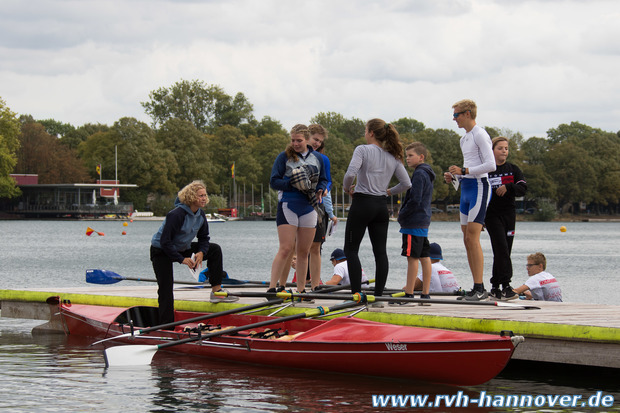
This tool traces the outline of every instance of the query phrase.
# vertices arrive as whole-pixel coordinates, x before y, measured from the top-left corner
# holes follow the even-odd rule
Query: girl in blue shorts
[[[326,175],[322,157],[309,144],[310,131],[307,126],[299,124],[290,129],[291,142],[284,151],[278,155],[273,165],[270,180],[270,186],[282,194],[278,204],[276,221],[278,230],[279,248],[272,264],[269,291],[275,291],[281,274],[288,269],[288,258],[292,250],[295,249],[297,258],[297,290],[301,293],[305,292],[305,282],[307,273],[309,251],[314,238],[317,221],[317,213],[309,197],[315,197],[317,204],[321,202],[323,192],[327,187],[328,180]],[[305,190],[296,189],[291,180],[293,171],[305,165],[318,174],[318,180]]]

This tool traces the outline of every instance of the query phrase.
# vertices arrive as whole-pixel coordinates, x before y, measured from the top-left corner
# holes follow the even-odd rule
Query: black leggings
[[[502,214],[487,214],[485,221],[485,226],[490,238],[493,252],[493,262],[491,284],[494,286],[507,286],[511,281],[513,274],[513,269],[511,259],[511,252],[514,238],[515,222],[515,211]]]
[[[159,323],[162,324],[174,322],[174,303],[173,286],[174,282],[173,273],[173,261],[162,249],[152,246],[150,247],[150,256],[153,268],[158,284]],[[213,243],[209,243],[208,253],[203,256],[203,261],[207,261],[207,265],[209,269],[209,281],[212,286],[221,285],[223,274],[222,254],[221,247],[217,244]],[[188,250],[181,252],[184,257],[191,257],[192,253],[198,252],[198,242],[193,242]]]
[[[377,196],[355,193],[352,202],[346,223],[344,251],[347,259],[352,293],[361,292],[361,283],[362,269],[359,257],[359,248],[367,227],[375,259],[375,296],[381,296],[386,285],[389,268],[389,264],[386,247],[389,222],[389,215],[387,205],[387,198],[383,196]]]

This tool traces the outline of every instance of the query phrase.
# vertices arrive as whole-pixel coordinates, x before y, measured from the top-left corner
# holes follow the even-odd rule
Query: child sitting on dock
[[[425,146],[419,142],[413,142],[406,147],[406,161],[408,166],[414,169],[411,179],[411,187],[407,192],[398,216],[398,221],[401,227],[402,239],[402,255],[407,257],[407,282],[405,288],[405,297],[413,297],[414,286],[418,271],[418,261],[422,264],[423,282],[421,298],[430,299],[430,286],[432,269],[430,255],[430,247],[428,239],[428,230],[431,220],[431,204],[435,174],[430,166],[424,162],[428,156],[428,152]]]
[[[333,275],[331,279],[324,284],[328,285],[341,285],[346,286],[350,285],[349,271],[348,268],[347,259],[343,250],[337,247],[332,253],[330,259],[333,266],[334,266]],[[368,279],[362,268],[362,284],[368,284]]]
[[[528,274],[530,278],[521,286],[514,289],[515,293],[525,295],[526,299],[532,299],[542,301],[551,301],[562,302],[562,291],[555,277],[546,271],[546,257],[541,252],[537,252],[528,256],[526,265]]]
[[[442,250],[439,244],[435,243],[431,243],[429,253],[432,266],[432,271],[429,292],[454,292],[459,290],[460,286],[453,273],[439,261],[443,259]],[[423,274],[420,270],[415,281],[414,290],[421,291],[423,287]]]

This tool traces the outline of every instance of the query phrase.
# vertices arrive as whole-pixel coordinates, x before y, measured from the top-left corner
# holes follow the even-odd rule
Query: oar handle
[[[250,305],[239,307],[232,309],[191,318],[155,326],[139,330],[137,334],[144,334],[152,331],[169,329],[181,325],[197,322],[241,312],[282,303],[284,300],[280,298]]]

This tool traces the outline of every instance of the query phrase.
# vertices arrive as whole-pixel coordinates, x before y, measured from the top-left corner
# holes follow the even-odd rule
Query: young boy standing
[[[432,169],[425,161],[428,156],[428,152],[425,146],[419,142],[414,142],[406,147],[406,161],[408,166],[414,169],[411,179],[412,186],[407,192],[398,216],[398,221],[401,227],[402,239],[402,255],[407,257],[407,282],[405,288],[405,297],[413,297],[414,286],[418,271],[418,260],[422,265],[423,283],[421,298],[430,298],[429,292],[432,269],[430,255],[430,245],[428,239],[428,230],[431,220],[431,204],[435,174]]]

